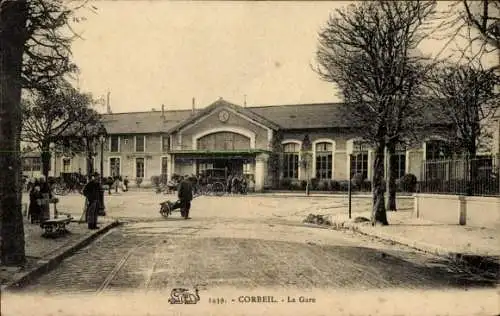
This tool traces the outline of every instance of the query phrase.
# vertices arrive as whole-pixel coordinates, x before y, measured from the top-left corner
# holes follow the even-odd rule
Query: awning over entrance
[[[188,151],[176,151],[170,152],[176,160],[208,160],[206,159],[214,160],[219,159],[223,160],[232,159],[245,159],[254,158],[256,154],[265,153],[269,153],[269,151],[263,150],[243,150],[221,151],[199,151],[192,150]]]

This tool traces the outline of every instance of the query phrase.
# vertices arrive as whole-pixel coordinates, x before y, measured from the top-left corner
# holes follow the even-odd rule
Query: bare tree
[[[384,153],[386,146],[402,140],[402,132],[410,126],[412,115],[415,111],[414,102],[416,91],[423,77],[422,71],[428,68],[419,63],[421,58],[410,55],[424,37],[428,26],[427,22],[435,13],[436,1],[411,1],[406,2],[370,1],[336,10],[336,14],[330,17],[326,27],[319,33],[319,47],[317,52],[318,72],[323,80],[335,83],[339,87],[345,101],[347,116],[355,125],[363,126],[359,133],[375,147],[375,157],[373,167],[373,202],[372,223],[388,224],[385,205],[384,169]]]
[[[449,3],[448,9],[443,11],[440,19],[442,20],[439,29],[444,32],[444,36],[439,36],[435,39],[447,40],[441,51],[445,50],[450,44],[454,42],[458,45],[455,50],[459,55],[459,62],[462,62],[464,58],[469,61],[480,59],[486,54],[492,53],[497,55],[500,54],[500,0],[457,0]],[[499,69],[498,62],[493,68]],[[465,41],[466,45],[462,45],[463,41]],[[461,42],[456,40],[461,38]]]
[[[446,101],[440,103],[440,112],[452,122],[455,130],[455,148],[466,155],[470,158],[474,158],[480,145],[481,136],[484,136],[487,121],[492,117],[500,106],[499,101],[499,94],[496,88],[500,82],[493,69],[484,69],[479,61],[463,65],[455,64],[443,63],[430,74],[427,84],[429,92],[435,97]]]
[[[99,119],[98,113],[91,109],[90,107],[94,102],[90,94],[81,93],[66,83],[64,87],[48,91],[32,93],[30,98],[25,99],[23,103],[23,122],[21,135],[23,140],[36,145],[42,154],[42,171],[45,176],[48,176],[51,154],[50,147],[51,143],[66,145],[67,148],[76,144],[72,143],[63,144],[64,142],[83,130],[98,123]]]
[[[25,260],[24,229],[21,207],[20,183],[20,138],[21,114],[20,105],[22,84],[21,80],[23,49],[25,43],[26,23],[28,16],[28,9],[26,0],[0,0],[0,7],[0,203],[1,225],[1,260],[4,265],[15,266],[24,264]]]
[[[496,50],[500,50],[500,0],[487,0],[477,1],[463,0],[464,13],[461,15],[468,26],[474,29],[479,33],[479,37],[472,38],[472,40],[479,40],[491,46]]]
[[[87,5],[87,1],[78,1],[76,5],[72,5],[76,1],[52,0],[31,0],[28,5],[29,14],[28,17],[26,35],[27,39],[24,48],[23,71],[23,88],[34,90],[51,89],[49,85],[53,85],[53,81],[65,76],[74,74],[78,72],[78,68],[71,60],[71,45],[74,39],[80,37],[71,27],[71,23],[77,23],[85,19],[85,17],[77,15],[83,7],[92,11],[96,11],[96,7]]]

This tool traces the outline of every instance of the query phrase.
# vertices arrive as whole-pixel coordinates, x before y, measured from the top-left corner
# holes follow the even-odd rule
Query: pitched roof
[[[324,128],[333,127],[345,127],[352,126],[352,122],[347,122],[343,119],[342,112],[342,103],[319,103],[317,104],[306,104],[284,105],[261,106],[248,108],[248,109],[257,114],[275,122],[284,129]]]
[[[134,112],[124,113],[102,114],[104,124],[108,134],[122,134],[145,133],[143,134],[166,132],[175,126],[184,121],[193,115],[192,110],[173,110],[164,112],[165,118],[162,117],[162,111]],[[201,110],[195,110],[195,114],[200,111]]]
[[[214,108],[223,106],[228,107],[260,123],[273,129],[298,129],[321,128],[339,128],[356,127],[352,121],[346,120],[344,115],[345,107],[343,103],[322,103],[304,104],[276,105],[249,107],[242,107],[221,99],[202,109],[190,110],[176,110],[164,111],[165,119],[162,119],[162,111],[135,112],[107,114],[101,115],[108,134],[161,133],[170,133],[178,130],[213,110]],[[436,112],[428,110],[424,115],[424,120],[433,124],[446,123],[447,119]]]
[[[226,107],[231,109],[260,123],[270,128],[274,129],[278,129],[281,127],[266,117],[264,117],[248,109],[235,104],[229,102],[221,98],[194,115],[183,121],[178,124],[169,130],[170,133],[175,132],[181,129],[185,126],[189,124],[206,115],[215,109],[221,107]]]

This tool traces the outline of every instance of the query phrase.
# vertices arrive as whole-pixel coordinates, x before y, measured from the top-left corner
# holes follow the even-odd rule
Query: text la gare
[[[307,297],[301,296],[297,298],[296,297],[292,297],[288,296],[287,301],[289,303],[316,303],[316,299],[314,298]]]

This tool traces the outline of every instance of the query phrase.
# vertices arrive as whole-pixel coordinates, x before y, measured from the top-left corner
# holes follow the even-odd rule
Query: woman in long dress
[[[38,183],[36,183],[31,187],[30,194],[30,199],[29,210],[28,212],[31,223],[32,224],[39,223],[42,211],[41,206],[42,195],[40,191],[40,187]]]
[[[50,219],[50,201],[52,198],[52,194],[51,189],[49,185],[46,181],[45,177],[41,177],[40,180],[40,192],[42,196],[41,209],[41,214],[40,221],[45,221]]]

